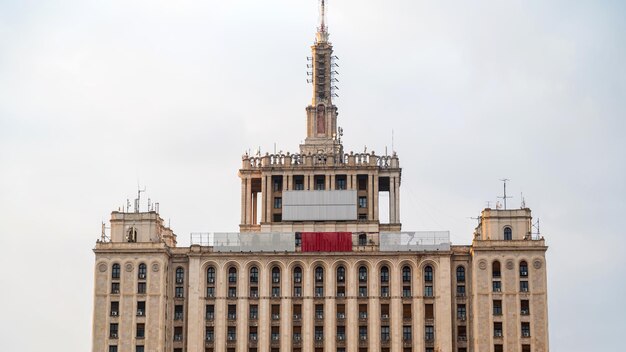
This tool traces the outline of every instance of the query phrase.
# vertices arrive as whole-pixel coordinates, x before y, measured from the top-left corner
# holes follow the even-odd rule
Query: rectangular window
[[[178,285],[175,289],[175,297],[178,298],[183,298],[184,296],[184,288],[179,286]]]
[[[434,305],[432,304],[425,304],[425,319],[429,320],[434,319]]]
[[[407,298],[411,297],[411,290],[410,286],[403,286],[403,292],[402,294],[403,298]]]
[[[343,326],[337,326],[337,340],[340,341],[345,341],[345,327]]]
[[[118,337],[118,324],[116,323],[111,323],[110,326],[109,333],[109,337],[113,339],[117,339]]]
[[[249,340],[253,342],[256,342],[258,338],[257,327],[251,326],[249,329]]]
[[[528,281],[520,281],[520,292],[529,292],[529,288]]]
[[[412,338],[412,330],[411,326],[403,326],[403,340],[406,341],[410,341]]]
[[[228,313],[228,315],[227,316],[229,320],[236,320],[237,316],[237,306],[235,305],[228,305],[227,309]]]
[[[493,315],[498,316],[502,315],[502,301],[500,300],[493,300]]]
[[[336,189],[339,190],[346,190],[347,188],[346,175],[336,175]]]
[[[501,337],[503,336],[502,323],[500,322],[494,322],[494,337]]]
[[[302,294],[301,289],[303,289],[299,286],[295,286],[297,287],[294,287],[294,297],[301,297]]]
[[[205,309],[206,319],[210,321],[214,319],[214,305],[206,305]]]
[[[113,282],[111,285],[111,293],[114,294],[119,294],[120,292],[120,283],[118,282]]]
[[[272,320],[280,320],[280,305],[276,304],[275,304],[271,306],[271,316]]]
[[[296,247],[300,247],[302,243],[302,239],[301,232],[296,232],[295,235],[295,245]],[[294,273],[294,277],[295,277],[297,273],[298,272]],[[299,272],[300,276],[301,276],[301,271],[300,274]],[[300,281],[295,281],[298,282]]]
[[[137,345],[135,351],[138,352],[144,352],[145,350],[144,351],[144,346],[142,345]]]
[[[214,341],[214,328],[212,327],[206,327],[205,330],[205,340],[209,342]]]
[[[279,297],[280,297],[280,287],[278,287],[274,286],[273,288],[272,286],[272,297],[276,298]]]
[[[458,341],[467,341],[467,333],[466,326],[458,326],[457,329],[457,335]]]
[[[357,176],[358,184],[358,190],[364,191],[362,190],[367,190],[367,184],[368,176],[366,175],[359,175]]]
[[[359,319],[367,319],[367,304],[360,304],[359,307]]]
[[[389,297],[389,287],[387,286],[381,286],[381,296],[384,297]]]
[[[494,352],[503,352],[503,345],[501,344],[498,344],[494,345]]]
[[[403,319],[407,320],[412,318],[412,308],[411,304],[403,304]]]
[[[522,352],[531,352],[531,345],[525,344],[523,345],[522,346]]]
[[[381,304],[381,318],[384,322],[385,321],[389,320],[389,304]]]
[[[207,287],[207,298],[214,298],[215,296],[215,288],[213,287]]]
[[[227,341],[236,341],[236,327],[229,326],[227,332]]]
[[[521,325],[522,337],[530,337],[530,323],[528,322],[522,322]]]
[[[137,339],[141,339],[145,338],[145,324],[141,323],[138,323],[136,327],[136,337]]]
[[[367,197],[363,196],[359,196],[358,199],[359,208],[367,208]]]
[[[493,292],[501,292],[501,282],[499,281],[494,281],[492,282]]]
[[[119,314],[119,302],[115,301],[112,301],[110,307],[110,315],[113,316],[118,316]]]
[[[115,345],[110,345],[108,351],[111,352],[118,352],[118,347]]]
[[[458,304],[457,307],[457,319],[462,320],[466,320],[466,305],[464,304]]]
[[[304,190],[304,176],[302,175],[294,175],[293,178],[294,186],[294,190]]]
[[[337,319],[340,320],[344,320],[345,318],[345,305],[343,304],[338,304],[336,308],[337,314]]]
[[[434,328],[432,325],[429,325],[425,326],[425,340],[428,341],[433,341],[434,339]]]
[[[258,298],[259,294],[258,293],[258,287],[251,287],[250,290],[250,298],[254,298],[254,299]]]
[[[431,285],[426,285],[424,291],[424,296],[427,297],[433,297],[433,286]]]
[[[367,297],[367,287],[365,286],[360,286],[359,289],[359,297]]]
[[[390,330],[389,326],[381,326],[381,341],[385,342],[390,340]]]
[[[140,294],[145,294],[146,292],[146,282],[138,282],[137,293]]]
[[[323,297],[323,288],[324,287],[319,286],[315,287],[315,297]]]
[[[324,306],[320,304],[316,305],[315,306],[315,318],[318,320],[323,320],[324,314]]]
[[[282,191],[282,176],[272,176],[272,184],[273,190],[274,192],[281,191]]]
[[[146,308],[145,301],[138,301],[137,304],[137,316],[145,316],[146,314]]]
[[[457,285],[456,292],[457,296],[462,297],[464,297],[466,294],[465,285]]]
[[[530,313],[529,300],[521,300],[521,315],[529,315]]]
[[[274,341],[279,341],[280,337],[280,335],[279,326],[275,326],[271,327],[271,340]]]
[[[302,308],[300,304],[296,304],[294,305],[293,306],[293,310],[294,320],[301,320],[302,316],[301,314]]]
[[[249,318],[250,320],[254,320],[258,319],[258,305],[250,305],[249,308]]]
[[[183,339],[183,331],[182,327],[175,327],[174,330],[174,335],[173,337],[174,341],[182,341]]]
[[[278,209],[282,208],[282,198],[280,197],[275,197],[274,200],[274,209]]]
[[[315,340],[318,341],[322,341],[324,337],[323,331],[323,327],[321,326],[316,326],[315,329]]]
[[[228,290],[228,297],[231,298],[236,298],[237,296],[237,288],[235,287],[229,287]]]
[[[181,305],[175,305],[174,314],[174,320],[182,320],[183,318],[183,306]]]
[[[315,177],[314,175],[315,190],[325,190],[325,176],[323,175],[316,175]]]
[[[362,341],[367,340],[367,326],[359,326],[359,339]]]

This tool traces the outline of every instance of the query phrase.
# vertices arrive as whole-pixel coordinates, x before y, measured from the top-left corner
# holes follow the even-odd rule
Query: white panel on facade
[[[380,251],[423,251],[450,250],[450,238],[449,231],[421,231],[419,232],[407,232],[385,233],[381,232],[379,237],[380,243]]]
[[[213,250],[217,252],[264,252],[282,251],[295,252],[295,233],[215,233],[213,237]]]
[[[241,251],[261,252],[286,251],[291,252],[295,252],[295,233],[242,233],[240,237],[241,239]]]
[[[335,220],[357,220],[357,190],[336,190],[334,191],[283,191],[283,206],[282,219],[285,221],[312,221]]]

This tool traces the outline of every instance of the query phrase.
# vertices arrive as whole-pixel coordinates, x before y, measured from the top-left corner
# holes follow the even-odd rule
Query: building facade
[[[165,225],[157,209],[112,212],[109,235],[99,240],[95,246],[93,352],[287,352],[376,352],[380,351],[403,352],[468,352],[549,352],[545,247],[544,239],[533,236],[530,209],[484,209],[470,246],[451,245],[448,232],[402,232],[400,220],[400,197],[401,171],[398,155],[344,152],[337,121],[338,109],[333,103],[336,66],[324,15],[325,7],[322,0],[320,24],[309,61],[313,98],[306,110],[306,139],[295,154],[244,155],[239,173],[241,180],[241,219],[239,233],[194,234],[190,247],[177,247],[176,235]],[[379,222],[380,192],[388,192],[389,223]]]

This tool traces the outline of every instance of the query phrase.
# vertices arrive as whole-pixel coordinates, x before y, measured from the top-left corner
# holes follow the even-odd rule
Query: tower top
[[[319,21],[319,26],[317,30],[316,37],[316,41],[319,43],[324,43],[328,41],[329,34],[327,29],[326,22],[326,0],[320,0],[319,13],[320,18]]]

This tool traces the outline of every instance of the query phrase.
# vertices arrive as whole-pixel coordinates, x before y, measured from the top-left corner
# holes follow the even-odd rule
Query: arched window
[[[323,267],[319,266],[317,266],[315,270],[315,282],[323,282],[324,278],[324,272]]]
[[[257,267],[256,266],[252,266],[250,270],[250,283],[258,283],[259,275],[259,271]]]
[[[178,267],[176,270],[175,279],[177,284],[182,284],[184,281],[184,270],[182,267]]]
[[[342,283],[346,282],[345,281],[345,267],[343,266],[339,266],[337,269],[337,282]]]
[[[528,277],[528,266],[526,261],[521,261],[520,264],[519,268],[520,272],[520,277]]]
[[[499,278],[501,277],[501,273],[500,262],[498,261],[494,261],[492,264],[492,277],[495,278]]]
[[[146,264],[142,263],[141,263],[138,268],[138,278],[143,280],[146,279],[147,275],[147,268]]]
[[[211,266],[207,268],[207,283],[212,284],[216,283],[215,282],[216,276],[216,271],[214,267]]]
[[[113,264],[112,269],[112,274],[111,272],[112,278],[113,279],[119,279],[120,277],[120,265],[116,263],[117,264]]]
[[[456,274],[457,282],[465,282],[465,268],[462,266],[458,266],[456,270]]]
[[[359,269],[359,282],[367,282],[367,268],[364,266],[360,266]]]
[[[408,266],[404,266],[402,269],[402,281],[405,283],[407,283],[411,281],[411,268]]]
[[[427,282],[432,282],[433,280],[433,268],[429,265],[424,268],[424,280]]]
[[[280,283],[280,268],[278,267],[274,267],[272,270],[272,283]]]
[[[293,271],[293,275],[294,283],[298,283],[298,284],[302,282],[302,269],[299,267],[295,267]]]
[[[364,233],[360,233],[358,236],[358,245],[361,246],[366,246],[367,244],[367,235]]]
[[[228,281],[231,285],[232,284],[237,282],[237,270],[235,267],[231,267],[229,268],[228,277]]]
[[[389,268],[386,266],[382,266],[380,272],[380,277],[381,283],[388,283],[389,281]]]
[[[504,230],[504,240],[512,240],[512,231],[511,227],[505,227]]]

